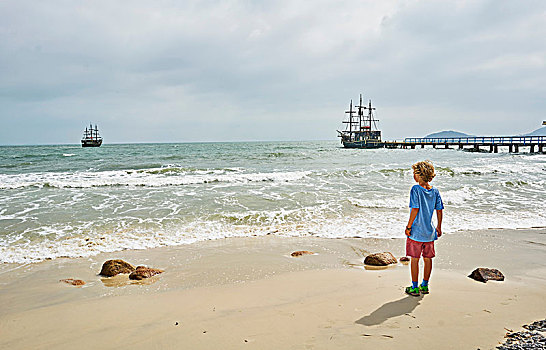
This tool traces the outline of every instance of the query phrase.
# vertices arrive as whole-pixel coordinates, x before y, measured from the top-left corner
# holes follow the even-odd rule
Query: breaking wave
[[[116,171],[64,173],[32,173],[13,175],[6,175],[0,174],[0,189],[13,189],[29,187],[72,188],[82,188],[116,186],[131,186],[156,187],[214,183],[234,183],[257,182],[285,182],[298,180],[308,175],[310,171],[277,172],[263,173],[243,173],[234,169],[212,170],[199,170],[176,168],[162,168],[160,169]]]

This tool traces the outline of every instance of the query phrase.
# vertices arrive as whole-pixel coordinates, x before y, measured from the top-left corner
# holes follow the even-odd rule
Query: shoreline
[[[169,245],[164,243],[156,246],[150,246],[139,248],[120,248],[119,250],[94,252],[89,255],[66,255],[53,257],[39,258],[23,262],[14,262],[8,261],[0,262],[0,275],[12,269],[16,269],[25,266],[29,266],[59,259],[92,259],[98,256],[113,255],[128,251],[153,251],[159,249],[173,249],[191,246],[199,246],[211,242],[223,242],[226,240],[251,239],[257,239],[269,236],[285,239],[294,240],[324,240],[328,241],[333,240],[351,240],[384,241],[406,239],[400,236],[381,237],[377,236],[361,236],[357,235],[351,236],[326,237],[320,234],[310,233],[302,236],[283,233],[273,230],[256,233],[251,235],[233,236],[207,238]],[[460,229],[445,233],[444,231],[444,236],[449,236],[474,232],[481,234],[485,232],[494,231],[506,232],[515,231],[535,232],[546,230],[546,226],[534,226],[530,227],[519,227],[515,228],[497,227],[492,227],[468,230]],[[92,238],[87,237],[80,239],[88,244],[95,243]],[[103,241],[107,235],[113,232],[108,232],[97,239]]]
[[[398,258],[404,255],[403,239],[333,239],[266,236],[238,238],[201,242],[191,245],[106,253],[88,258],[57,259],[26,265],[0,267],[0,346],[12,349],[35,348],[172,348],[238,348],[248,346],[258,349],[288,348],[293,349],[359,348],[366,345],[389,349],[426,344],[446,348],[493,348],[501,342],[506,328],[517,330],[522,324],[545,318],[546,312],[546,263],[543,258],[546,247],[546,229],[526,230],[489,230],[460,232],[443,236],[437,243],[437,254],[431,280],[431,294],[417,298],[404,295],[403,288],[409,284],[409,266],[400,263],[384,269],[365,269],[361,263],[366,254],[389,250]],[[103,261],[120,258],[133,264],[165,269],[165,273],[142,281],[129,281],[126,274],[108,278],[97,276]],[[479,283],[466,277],[475,267],[499,268],[507,278],[504,282]],[[83,279],[87,284],[82,287],[73,287],[58,281],[65,278]],[[309,250],[318,254],[292,258],[290,253],[296,250]]]

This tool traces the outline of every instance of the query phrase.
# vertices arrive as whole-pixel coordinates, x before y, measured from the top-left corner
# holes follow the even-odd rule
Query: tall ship
[[[372,106],[371,99],[367,106],[363,105],[362,94],[360,94],[360,100],[358,105],[353,106],[353,101],[351,100],[349,110],[344,112],[348,114],[348,119],[342,122],[347,125],[344,131],[337,131],[342,143],[345,148],[357,148],[368,149],[381,148],[385,147],[385,143],[381,139],[381,132],[377,127],[378,118],[376,120],[373,112],[376,108]]]
[[[83,136],[81,140],[82,147],[100,147],[102,143],[103,140],[98,131],[97,125],[96,124],[94,129],[91,123],[88,129],[86,126]]]

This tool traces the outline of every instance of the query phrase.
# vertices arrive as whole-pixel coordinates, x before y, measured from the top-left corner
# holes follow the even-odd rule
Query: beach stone
[[[388,252],[384,252],[380,253],[375,253],[367,256],[364,260],[364,264],[368,265],[377,266],[385,266],[391,264],[395,264],[398,262],[397,260],[392,253]]]
[[[527,330],[518,332],[508,331],[505,336],[505,342],[497,347],[495,349],[504,350],[539,349],[546,349],[546,337],[540,333],[546,331],[546,319],[544,320],[540,320],[528,325],[522,325]]]
[[[524,328],[531,331],[535,331],[546,332],[546,319],[542,320],[536,321],[531,324],[527,325],[523,325],[523,329]]]
[[[303,255],[314,254],[313,252],[309,251],[296,251],[290,254],[292,255],[290,256],[294,257],[298,257]]]
[[[85,282],[83,280],[68,278],[69,279],[64,279],[60,280],[60,282],[64,282],[68,284],[70,284],[76,286],[80,286],[85,285]]]
[[[133,272],[135,269],[135,267],[128,263],[119,259],[114,260],[109,260],[104,263],[101,270],[99,274],[105,276],[110,277],[115,276],[118,274],[127,274]]]
[[[129,279],[134,280],[141,280],[145,278],[148,278],[161,273],[165,271],[162,270],[153,268],[149,268],[144,266],[137,266],[137,268],[129,275]]]
[[[485,283],[489,280],[504,281],[504,276],[500,271],[496,269],[482,268],[477,268],[467,277],[469,277],[477,281],[479,281]]]

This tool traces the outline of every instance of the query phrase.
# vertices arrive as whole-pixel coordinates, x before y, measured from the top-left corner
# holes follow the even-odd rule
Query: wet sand
[[[404,256],[404,241],[400,239],[334,239],[277,237],[273,236],[228,239],[183,246],[102,254],[91,258],[59,259],[28,265],[3,264],[0,268],[0,348],[13,349],[123,348],[140,349],[240,349],[244,347],[256,349],[358,349],[375,346],[385,349],[397,349],[414,346],[449,349],[491,349],[501,341],[507,329],[518,330],[521,325],[546,317],[546,229],[528,230],[492,230],[454,233],[443,237],[437,242],[437,255],[431,281],[431,294],[419,297],[406,296],[402,291],[409,283],[409,266],[400,263],[384,269],[365,269],[361,262],[367,253],[390,251],[397,257]],[[121,258],[135,265],[144,265],[165,269],[165,273],[144,281],[130,281],[126,274],[106,279],[97,275],[103,262],[114,258]],[[499,268],[505,275],[507,281],[480,283],[465,277],[476,267]],[[84,287],[74,287],[58,281],[65,278],[77,278],[87,282]],[[292,258],[289,254],[296,250],[310,250],[318,254]]]

